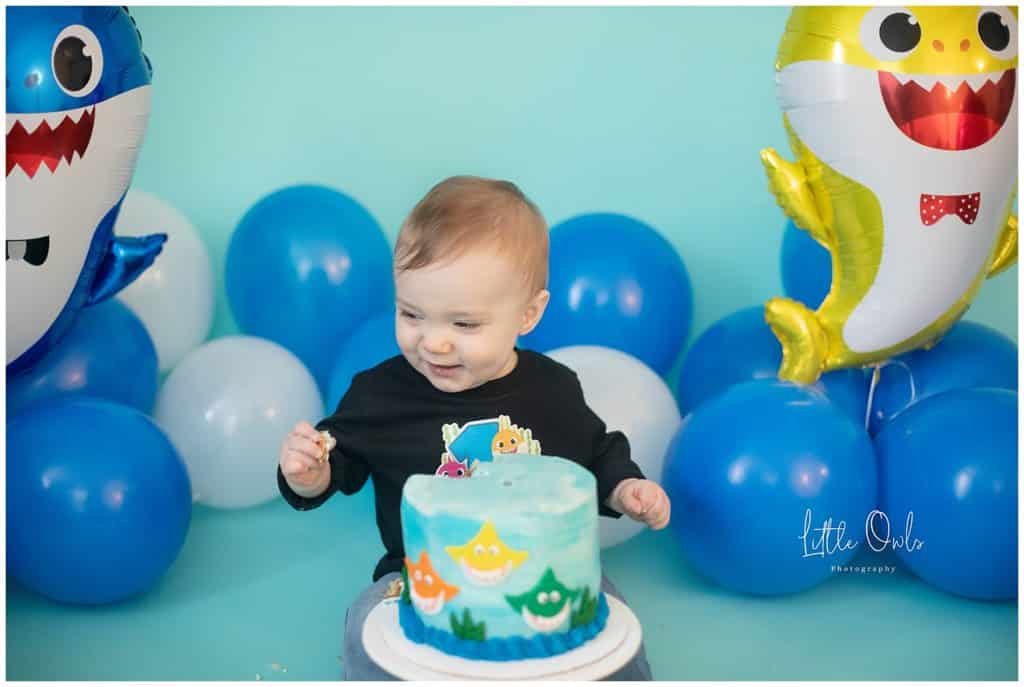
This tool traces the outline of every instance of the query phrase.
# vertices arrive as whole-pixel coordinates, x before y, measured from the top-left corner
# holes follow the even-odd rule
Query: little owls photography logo
[[[921,550],[925,544],[923,540],[913,535],[914,512],[908,511],[901,532],[894,532],[889,516],[883,511],[876,509],[869,512],[864,521],[864,540],[851,538],[845,519],[834,522],[833,516],[826,517],[817,527],[812,509],[806,508],[804,516],[802,533],[798,537],[802,545],[802,558],[826,558],[855,550],[864,542],[873,552],[894,551],[902,549],[909,553]],[[832,572],[848,572],[895,573],[895,567],[887,565],[874,566],[832,565]]]

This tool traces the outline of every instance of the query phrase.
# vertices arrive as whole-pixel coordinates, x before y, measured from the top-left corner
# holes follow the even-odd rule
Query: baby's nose
[[[424,339],[424,347],[429,353],[442,354],[449,353],[453,347],[449,340],[441,334],[428,334]]]

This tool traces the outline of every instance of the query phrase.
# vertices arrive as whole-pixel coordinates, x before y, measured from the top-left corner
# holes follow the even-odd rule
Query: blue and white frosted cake
[[[573,649],[597,635],[604,627],[609,609],[600,588],[601,579],[595,478],[589,471],[568,460],[546,456],[509,454],[478,464],[467,480],[423,475],[411,476],[404,486],[401,509],[404,546],[407,554],[399,616],[404,634],[413,641],[428,644],[448,653],[472,659],[515,660],[552,656]]]

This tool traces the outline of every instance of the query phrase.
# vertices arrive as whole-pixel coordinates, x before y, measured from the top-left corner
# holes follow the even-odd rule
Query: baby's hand
[[[293,490],[303,496],[309,496],[322,493],[330,479],[330,467],[327,458],[333,442],[329,434],[319,432],[308,422],[300,421],[282,443],[279,459],[279,464],[283,475]]]
[[[612,507],[635,520],[643,522],[653,529],[658,530],[663,528],[669,523],[671,506],[668,496],[658,483],[645,479],[629,478],[619,483],[611,495]]]

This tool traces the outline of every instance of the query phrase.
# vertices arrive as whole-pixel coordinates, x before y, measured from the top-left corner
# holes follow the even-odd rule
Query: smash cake
[[[406,557],[398,616],[405,638],[456,656],[472,659],[508,661],[555,656],[580,646],[601,633],[609,615],[608,603],[602,593],[596,481],[591,473],[574,462],[550,456],[508,454],[477,464],[466,479],[451,479],[443,476],[415,475],[408,479],[402,493],[401,518]]]

